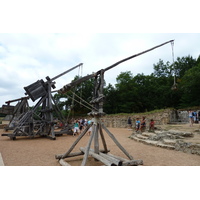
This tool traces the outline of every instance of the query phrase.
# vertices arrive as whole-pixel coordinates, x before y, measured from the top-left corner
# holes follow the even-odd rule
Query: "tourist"
[[[79,121],[79,125],[80,133],[81,133],[83,129],[84,131],[84,121],[85,123],[84,119],[80,119]]]
[[[198,123],[200,123],[200,111],[198,111]]]
[[[136,123],[135,121],[136,129],[136,133],[140,128],[140,122],[139,118],[136,118]]]
[[[78,134],[79,134],[79,124],[78,120],[75,120],[74,126],[73,135],[74,136]]]
[[[194,123],[193,118],[193,111],[191,110],[189,110],[189,121],[190,127],[193,126],[193,121]]]
[[[151,119],[149,126],[149,131],[154,131],[154,127],[155,123],[153,119]]]
[[[196,123],[197,121],[197,112],[195,111],[194,110],[192,114],[193,116],[193,122]]]
[[[146,121],[145,117],[142,117],[140,129],[142,133],[142,130],[145,130],[146,126]]]
[[[130,131],[132,127],[132,121],[130,116],[128,119],[128,127]]]
[[[91,126],[88,131],[88,132],[89,137],[92,131],[92,126]],[[88,126],[93,122],[91,120],[88,120],[87,124]]]
[[[86,127],[88,124],[88,122],[86,118],[84,121],[84,126]]]

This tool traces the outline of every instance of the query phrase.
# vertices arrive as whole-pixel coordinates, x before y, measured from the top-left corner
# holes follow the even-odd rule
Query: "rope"
[[[172,87],[172,90],[176,90],[177,89],[176,76],[176,71],[174,63],[175,63],[174,60],[174,41],[171,42],[172,52],[172,64],[174,71],[174,83]]]
[[[90,104],[79,96],[77,95],[75,93],[71,91],[73,95],[75,95],[77,98],[81,99],[82,102],[86,103],[87,105],[90,106],[91,108],[88,109],[94,109],[98,111],[98,109],[94,107]],[[77,102],[79,102],[77,101]],[[83,105],[84,106],[84,105]],[[85,106],[86,107],[86,106]],[[88,107],[87,107],[88,108]]]
[[[71,112],[74,107],[74,99],[75,101],[74,95],[76,94],[71,91],[73,93],[73,97],[71,97],[68,95],[66,95],[72,99],[72,103],[70,107],[70,110],[67,117],[67,122],[69,119],[69,117]],[[82,75],[82,65],[80,65],[78,69],[78,78],[80,75],[80,70]],[[74,113],[72,113],[72,117],[74,117]],[[77,87],[77,85],[75,88],[76,91]]]
[[[172,50],[172,63],[174,70],[174,84],[176,84],[175,78],[176,74],[176,72],[174,64],[174,41],[171,42]]]
[[[79,68],[79,74],[81,75],[78,75],[82,78],[83,71],[83,67],[81,65]],[[82,96],[82,88],[83,88],[81,83],[80,94],[81,98]],[[80,98],[80,105],[82,105],[82,100]]]
[[[89,109],[90,111],[91,109],[91,108],[83,104],[83,106]],[[73,100],[76,101],[77,103],[81,103],[75,99]],[[71,96],[67,95],[69,98],[73,98]],[[96,108],[95,107],[95,109],[96,109]]]

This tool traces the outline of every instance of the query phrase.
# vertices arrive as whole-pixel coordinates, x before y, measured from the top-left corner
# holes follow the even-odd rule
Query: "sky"
[[[0,105],[4,104],[6,101],[24,97],[25,93],[24,87],[42,79],[46,81],[46,76],[52,78],[83,62],[83,66],[72,71],[55,80],[56,82],[56,89],[60,89],[66,84],[70,83],[76,75],[84,76],[105,68],[125,58],[136,54],[168,41],[174,40],[174,58],[191,55],[194,59],[200,55],[199,49],[197,44],[200,44],[200,33],[41,33],[0,33],[0,94]],[[153,66],[161,59],[165,62],[169,61],[171,64],[173,60],[172,55],[172,49],[171,42],[157,49],[132,59],[121,64],[110,70],[105,72],[105,79],[107,86],[110,82],[114,86],[118,75],[122,72],[130,71],[135,77],[139,72],[149,76],[154,71]]]

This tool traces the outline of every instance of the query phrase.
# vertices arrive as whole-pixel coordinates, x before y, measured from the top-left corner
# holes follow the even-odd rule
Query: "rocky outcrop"
[[[156,131],[153,133],[149,132],[137,133],[133,133],[130,137],[130,138],[135,140],[136,141],[155,146],[165,148],[174,150],[178,151],[182,151],[186,153],[188,153],[200,155],[200,144],[193,143],[184,141],[184,139],[190,137],[194,137],[194,134],[191,132],[187,132],[174,130],[171,130],[167,131]]]

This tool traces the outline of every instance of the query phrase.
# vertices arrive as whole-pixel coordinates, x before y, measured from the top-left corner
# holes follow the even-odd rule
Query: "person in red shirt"
[[[153,119],[151,119],[149,126],[149,131],[154,131],[154,125],[155,123]]]

